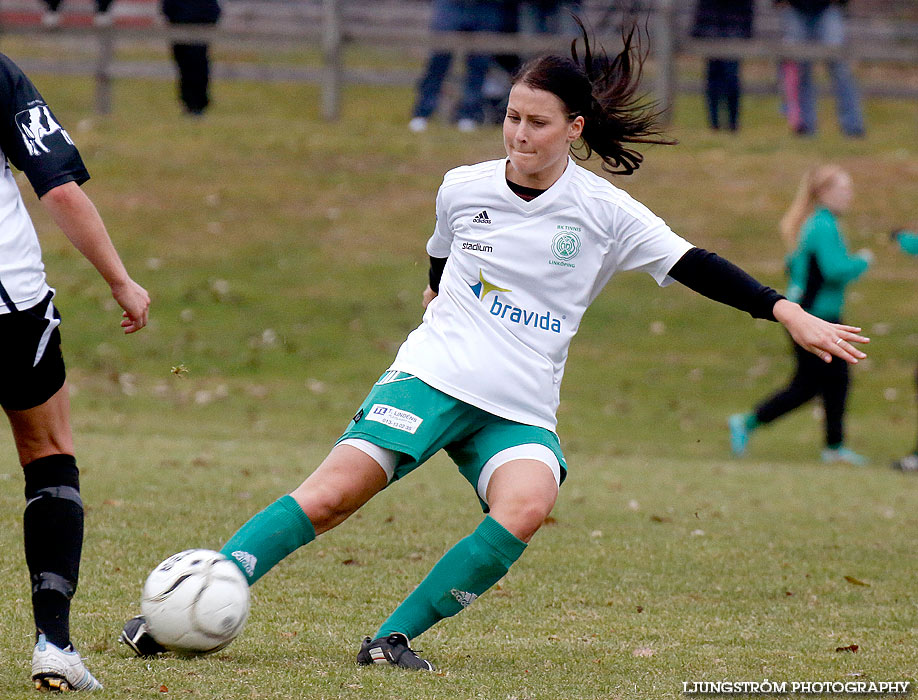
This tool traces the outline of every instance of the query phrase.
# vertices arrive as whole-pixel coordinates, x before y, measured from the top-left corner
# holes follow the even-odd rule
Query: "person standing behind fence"
[[[52,28],[58,27],[60,23],[60,15],[59,10],[63,0],[43,0],[48,9],[42,16],[42,23],[45,27]],[[112,16],[110,10],[114,0],[95,0],[96,13],[93,19],[93,23],[97,26],[110,26],[112,23]]]
[[[909,255],[918,256],[918,233],[902,229],[894,231],[891,235],[892,239],[900,248],[904,252]],[[916,444],[914,452],[899,459],[893,462],[893,468],[903,471],[918,473],[918,438],[916,438]],[[916,390],[918,390],[918,368],[916,368],[915,378],[916,386]]]
[[[494,32],[501,31],[505,21],[503,0],[433,0],[431,23],[431,32]],[[453,55],[447,51],[434,51],[430,56],[424,73],[417,86],[417,98],[408,128],[414,132],[421,132],[427,129],[429,119],[436,109],[444,80],[449,70]],[[460,131],[473,131],[483,120],[483,108],[482,87],[491,59],[490,54],[468,53],[466,60],[466,69],[464,89],[456,114],[457,126]]]
[[[814,42],[833,47],[843,46],[846,39],[846,20],[843,9],[848,0],[775,0],[775,5],[784,6],[783,20],[785,41],[794,43],[805,42]],[[813,84],[812,65],[810,61],[782,61],[780,68],[780,75],[783,89],[788,122],[794,132],[801,135],[813,135],[817,130],[817,105],[816,90]],[[860,137],[864,135],[865,129],[859,94],[853,73],[848,62],[839,59],[827,61],[835,95],[838,117],[842,132],[849,137]]]
[[[787,268],[790,276],[787,297],[815,316],[833,323],[840,323],[846,286],[866,271],[873,257],[869,250],[863,250],[852,256],[847,252],[837,218],[849,209],[853,193],[852,181],[847,172],[837,165],[826,165],[811,169],[803,177],[794,200],[781,222],[781,234],[791,251],[787,259]],[[822,452],[822,461],[863,465],[867,459],[845,447],[843,422],[849,383],[848,364],[834,359],[827,363],[809,353],[797,351],[798,345],[794,344],[796,371],[789,384],[758,405],[752,413],[732,415],[728,420],[732,452],[737,456],[744,454],[750,434],[757,428],[773,421],[798,408],[816,396],[821,394],[825,412],[825,448]]]
[[[581,6],[581,0],[503,0],[502,4],[500,32],[511,34],[521,33],[528,34],[554,34],[573,37],[578,35],[577,19]],[[491,70],[486,77],[483,88],[484,122],[502,124],[504,120],[511,80],[522,65],[523,59],[518,52],[494,55],[494,62],[500,70]]]
[[[173,57],[178,70],[179,97],[184,106],[185,113],[191,116],[202,116],[210,104],[209,88],[210,76],[209,48],[207,43],[199,42],[174,42],[172,46]],[[170,24],[216,24],[220,18],[221,10],[218,0],[162,0],[162,11]]]
[[[750,38],[752,34],[754,7],[754,0],[699,0],[696,10],[692,36],[699,38]],[[727,127],[732,131],[738,130],[741,92],[740,69],[740,61],[735,59],[711,58],[707,60],[706,75],[706,98],[710,128],[721,129],[720,113],[722,103],[727,108]]]

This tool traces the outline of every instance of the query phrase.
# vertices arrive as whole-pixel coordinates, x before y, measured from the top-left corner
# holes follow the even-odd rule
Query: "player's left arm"
[[[148,293],[130,277],[109,236],[101,217],[93,203],[76,182],[70,181],[52,188],[39,199],[57,224],[74,246],[96,269],[109,285],[113,296],[124,311],[121,325],[128,334],[144,328],[147,322],[150,299]]]
[[[146,326],[149,301],[146,291],[129,277],[110,239],[96,208],[79,187],[89,179],[89,174],[73,141],[33,83],[15,63],[5,55],[0,54],[0,145],[9,162],[24,172],[39,199],[74,246],[93,264],[109,285],[116,300],[124,310],[124,318],[121,324],[127,334]]]
[[[810,314],[797,304],[789,301],[773,289],[763,285],[737,266],[714,253],[698,248],[692,248],[681,257],[668,273],[672,278],[704,296],[747,312],[754,317],[780,322],[799,345],[827,362],[836,356],[852,364],[867,356],[851,344],[869,342],[868,338],[858,335],[861,328],[828,322]]]

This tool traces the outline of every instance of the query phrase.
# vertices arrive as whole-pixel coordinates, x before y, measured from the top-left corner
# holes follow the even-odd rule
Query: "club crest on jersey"
[[[581,247],[581,242],[578,233],[582,230],[578,227],[565,225],[557,225],[558,231],[552,240],[551,251],[556,260],[549,260],[550,264],[558,265],[566,267],[576,267],[570,261],[579,254]]]
[[[47,105],[39,105],[20,112],[15,117],[15,121],[25,144],[28,153],[32,156],[40,156],[44,153],[51,153],[51,148],[45,141],[54,135],[59,133],[66,143],[72,146],[74,143],[67,132],[56,122]]]
[[[492,222],[486,210],[482,210],[479,214],[472,218],[472,223],[483,224],[491,224]]]

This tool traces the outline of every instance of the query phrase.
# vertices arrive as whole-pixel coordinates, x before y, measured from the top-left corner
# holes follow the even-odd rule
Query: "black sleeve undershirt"
[[[753,317],[774,321],[773,308],[776,302],[785,298],[773,289],[760,283],[734,264],[709,251],[693,247],[669,271],[669,276],[696,292],[714,300],[747,312]],[[447,259],[430,256],[429,285],[434,292],[439,292],[439,285]]]
[[[775,303],[785,298],[773,289],[762,284],[734,264],[709,251],[699,248],[691,248],[669,271],[669,276],[696,292],[714,300],[747,312],[753,317],[775,321],[773,310]]]
[[[437,258],[430,255],[429,284],[432,291],[439,294],[439,284],[448,258]]]

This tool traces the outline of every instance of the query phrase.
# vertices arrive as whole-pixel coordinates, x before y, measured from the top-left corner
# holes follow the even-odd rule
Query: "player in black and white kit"
[[[150,300],[146,291],[129,277],[92,202],[79,187],[90,178],[75,145],[31,81],[7,56],[0,54],[0,149],[4,166],[0,179],[0,404],[8,416],[25,478],[24,538],[26,559],[31,579],[36,641],[32,659],[32,677],[38,689],[91,690],[101,688],[71,644],[69,625],[70,602],[77,585],[83,535],[83,509],[69,417],[70,408],[59,332],[60,316],[52,301],[55,293],[46,280],[38,239],[9,164],[24,172],[42,204],[73,245],[90,261],[106,281],[123,312],[122,328],[130,334],[146,325]]]

